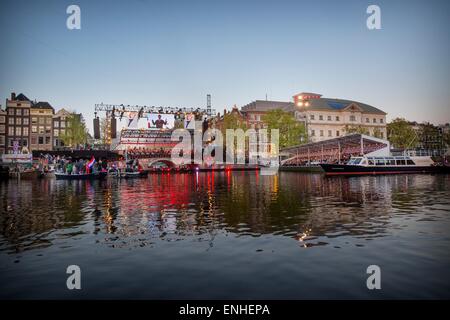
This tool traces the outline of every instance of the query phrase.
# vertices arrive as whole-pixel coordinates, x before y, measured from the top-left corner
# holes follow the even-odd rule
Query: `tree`
[[[396,118],[391,122],[387,125],[387,129],[388,139],[394,147],[402,149],[408,149],[416,147],[418,143],[417,134],[412,126],[409,122],[402,118]]]
[[[370,135],[370,134],[369,130],[365,127],[360,125],[345,125],[344,130],[347,134],[359,134]]]
[[[64,133],[60,135],[60,139],[63,141],[66,146],[73,147],[78,147],[78,145],[83,145],[87,143],[88,133],[87,129],[85,125],[84,120],[81,114],[72,113],[71,115],[67,117],[66,122],[66,129]]]
[[[304,123],[298,122],[292,114],[279,109],[268,111],[262,118],[262,121],[266,124],[268,129],[279,129],[279,144],[280,148],[284,148],[290,146],[302,144],[307,142],[307,132]]]

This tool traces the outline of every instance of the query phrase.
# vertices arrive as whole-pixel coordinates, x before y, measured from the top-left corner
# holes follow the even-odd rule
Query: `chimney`
[[[12,92],[11,95],[11,100],[14,101],[16,100],[16,96],[15,92]]]

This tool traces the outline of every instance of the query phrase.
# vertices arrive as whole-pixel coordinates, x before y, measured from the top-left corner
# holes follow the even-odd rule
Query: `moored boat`
[[[102,179],[106,177],[107,176],[107,172],[98,172],[96,173],[89,173],[75,174],[59,173],[55,173],[55,176],[57,180],[83,180],[98,179]]]
[[[326,175],[364,175],[387,174],[423,173],[450,173],[450,167],[436,164],[430,157],[410,157],[406,156],[370,157],[364,156],[362,157],[353,157],[345,164],[320,164]]]

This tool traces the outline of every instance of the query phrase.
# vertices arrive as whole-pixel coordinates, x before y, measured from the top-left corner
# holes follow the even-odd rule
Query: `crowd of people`
[[[135,147],[127,150],[127,155],[128,157],[133,159],[142,158],[170,158],[171,156],[171,147],[170,149],[166,149],[160,148],[161,149],[149,148],[139,147]]]
[[[56,156],[48,154],[42,154],[39,159],[36,165],[36,169],[41,172],[45,172],[50,171],[52,167],[57,173],[74,174],[80,174],[95,173],[99,172],[106,171],[108,167],[108,161],[100,159],[98,161],[94,160],[84,159],[75,159],[71,157],[61,156]]]

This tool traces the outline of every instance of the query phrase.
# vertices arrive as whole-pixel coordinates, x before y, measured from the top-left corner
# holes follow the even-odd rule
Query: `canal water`
[[[350,298],[376,299],[385,298],[450,298],[450,175],[412,175],[345,177],[326,177],[320,174],[281,172],[274,176],[263,176],[256,172],[176,174],[153,175],[141,180],[71,181],[42,180],[36,181],[0,181],[0,298],[64,298],[203,299],[275,299]],[[81,290],[68,290],[66,286],[66,267],[77,264],[81,269]],[[381,290],[368,290],[366,281],[369,276],[366,272],[369,265],[378,265],[381,270]]]

